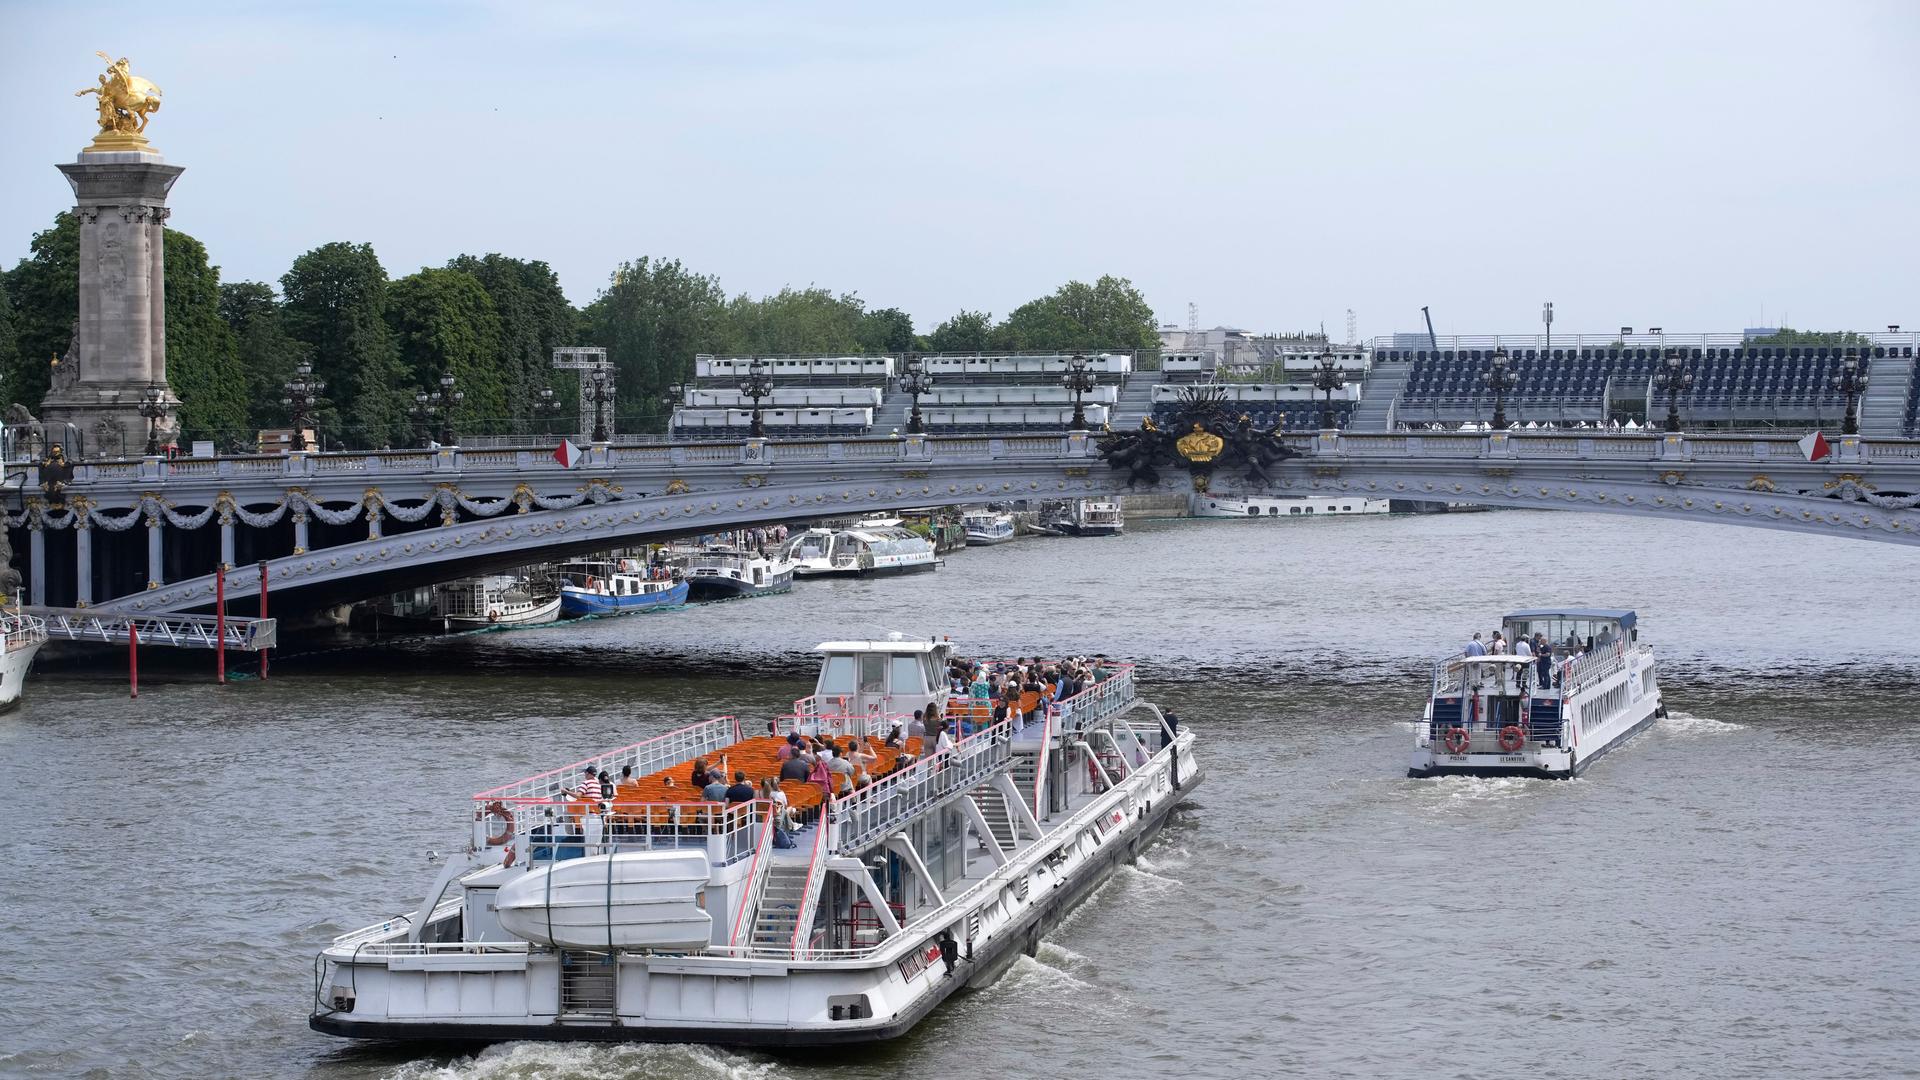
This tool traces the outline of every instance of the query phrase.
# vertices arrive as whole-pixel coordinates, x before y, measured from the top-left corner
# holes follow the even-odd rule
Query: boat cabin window
[[[921,679],[921,668],[917,654],[896,655],[891,658],[891,678],[890,693],[897,695],[915,695],[927,693],[927,689]]]
[[[883,654],[867,653],[859,656],[860,666],[859,693],[864,694],[884,693],[885,668],[886,658]]]
[[[854,657],[847,655],[829,655],[825,661],[819,683],[818,692],[826,695],[851,694],[855,691],[854,674]]]

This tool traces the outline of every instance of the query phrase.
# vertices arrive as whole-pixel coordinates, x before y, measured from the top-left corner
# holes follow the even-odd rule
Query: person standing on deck
[[[1538,685],[1543,688],[1549,687],[1552,669],[1552,648],[1542,633],[1535,633],[1534,650],[1536,658]]]
[[[1470,657],[1483,656],[1488,652],[1481,641],[1481,634],[1476,632],[1464,648],[1464,655]]]

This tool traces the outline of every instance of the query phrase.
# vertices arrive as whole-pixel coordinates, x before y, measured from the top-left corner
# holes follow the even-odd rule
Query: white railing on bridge
[[[133,616],[93,612],[82,609],[32,607],[25,610],[43,622],[49,639],[96,643],[127,644],[131,630],[137,633],[140,645],[213,649],[224,639],[224,648],[241,651],[256,651],[277,646],[277,622],[273,619],[227,616],[224,620],[212,615],[173,615],[165,614]]]

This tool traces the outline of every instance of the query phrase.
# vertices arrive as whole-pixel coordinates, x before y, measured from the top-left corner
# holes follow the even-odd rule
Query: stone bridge
[[[444,580],[617,547],[740,527],[935,505],[1192,490],[1192,477],[1175,468],[1156,486],[1135,486],[1101,459],[1094,434],[1015,437],[922,437],[593,446],[569,469],[542,450],[443,450],[110,462],[79,465],[56,507],[32,467],[9,521],[16,551],[24,552],[30,602],[144,614],[209,610],[216,566],[225,563],[232,611],[250,611],[260,561],[268,564],[273,613],[287,615]],[[1540,434],[1293,434],[1282,439],[1297,455],[1272,467],[1272,483],[1260,487],[1230,468],[1211,475],[1214,493],[1338,494],[1590,511],[1700,521],[1920,545],[1920,440],[1841,438],[1828,458],[1813,464],[1788,437],[1628,435],[1560,431]]]

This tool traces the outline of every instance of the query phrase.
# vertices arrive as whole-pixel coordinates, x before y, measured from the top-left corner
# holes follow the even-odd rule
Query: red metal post
[[[224,639],[225,627],[225,566],[223,562],[218,567],[216,573],[216,637],[217,681],[221,684],[226,683],[226,668]]]
[[[137,629],[137,619],[130,617],[128,626],[129,638],[129,655],[130,697],[137,699],[138,695],[138,680],[137,657],[138,640]]]
[[[268,584],[269,568],[266,560],[260,560],[259,565],[259,587],[260,591],[258,617],[264,621],[268,616]],[[262,681],[267,681],[269,664],[268,649],[262,647],[259,651],[259,676]]]

